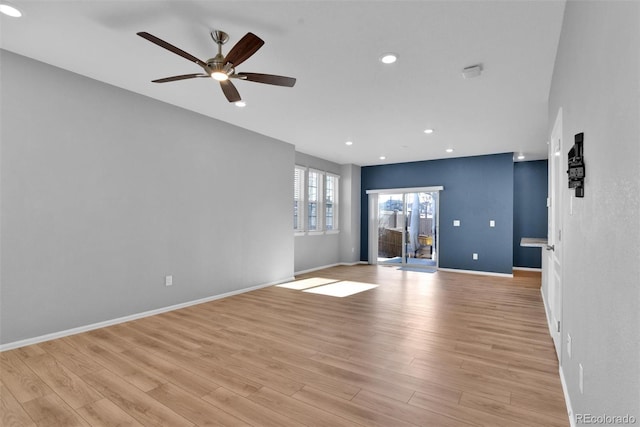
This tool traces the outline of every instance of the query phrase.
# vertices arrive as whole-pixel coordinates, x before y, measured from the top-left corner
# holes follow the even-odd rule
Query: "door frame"
[[[547,246],[544,254],[547,258],[547,271],[542,273],[546,275],[547,288],[548,316],[550,334],[553,340],[559,362],[561,362],[563,327],[562,317],[563,251],[563,210],[562,212],[564,194],[563,177],[563,167],[565,160],[563,141],[563,118],[562,109],[560,107],[549,139],[549,157],[548,176],[549,186],[548,191],[549,197]]]
[[[404,214],[405,197],[407,193],[434,192],[440,192],[444,190],[444,186],[430,186],[428,187],[415,187],[384,189],[379,189],[365,190],[368,197],[368,263],[374,265],[378,265],[378,196],[388,194],[403,194],[403,216]],[[441,197],[438,193],[438,200],[436,206],[436,225],[435,223],[436,239],[435,245],[436,251],[436,268],[439,267],[440,234],[439,225],[440,213],[439,215]],[[403,249],[403,263],[404,261],[404,253],[405,249]]]

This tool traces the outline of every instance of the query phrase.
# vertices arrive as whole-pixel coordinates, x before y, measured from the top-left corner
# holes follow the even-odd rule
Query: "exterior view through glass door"
[[[414,267],[437,267],[437,217],[438,191],[432,192],[411,192],[392,194],[379,194],[377,206],[377,264],[389,264],[410,265]]]

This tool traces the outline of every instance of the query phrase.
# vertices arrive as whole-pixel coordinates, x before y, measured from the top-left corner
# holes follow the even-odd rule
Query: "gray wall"
[[[361,201],[360,197],[361,181],[361,167],[353,164],[346,164],[341,167],[341,193],[340,217],[342,218],[340,236],[340,256],[341,262],[348,263],[357,263],[360,259],[360,229]]]
[[[316,234],[295,236],[295,252],[294,271],[300,272],[349,261],[354,257],[350,254],[343,254],[345,247],[349,247],[349,252],[355,245],[353,238],[353,218],[349,215],[353,214],[353,197],[357,197],[357,205],[360,203],[359,185],[360,179],[359,167],[351,165],[341,165],[316,157],[296,151],[296,164],[325,172],[330,172],[340,176],[339,207],[339,223],[340,233],[334,234]],[[353,188],[356,184],[358,186],[355,196]],[[360,253],[354,250],[353,254]]]
[[[293,275],[294,241],[291,229],[291,185],[295,153],[294,146],[1,50],[1,179],[0,342],[7,343],[289,278]],[[174,286],[164,287],[165,275],[173,275]]]
[[[559,109],[563,108],[563,140],[570,146],[576,133],[584,132],[584,152],[586,167],[585,198],[573,200],[573,215],[565,208],[563,214],[564,240],[562,330],[562,352],[561,363],[574,412],[598,415],[634,415],[640,421],[640,248],[640,211],[638,202],[640,193],[640,111],[639,104],[640,2],[588,2],[568,1],[566,7],[563,26],[552,83],[549,108],[549,134]],[[579,392],[578,363],[584,366],[584,395]],[[567,355],[566,344],[567,333],[571,334],[573,341],[571,359]],[[568,190],[564,194],[563,206],[568,207],[570,194]]]

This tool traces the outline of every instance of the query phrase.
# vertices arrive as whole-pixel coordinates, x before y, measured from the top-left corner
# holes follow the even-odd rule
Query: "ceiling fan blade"
[[[194,78],[205,77],[211,77],[207,74],[204,74],[199,73],[195,74],[190,74],[180,75],[169,77],[158,79],[151,81],[154,83],[162,83],[175,81]]]
[[[206,70],[208,68],[205,62],[182,50],[161,39],[146,32],[138,32],[137,35],[172,52],[202,67]]]
[[[254,34],[249,32],[233,46],[225,58],[225,62],[230,62],[235,68],[250,57],[259,49],[264,45],[264,41]]]
[[[254,73],[238,73],[235,75],[242,79],[255,82],[268,84],[280,86],[292,87],[296,84],[296,79],[294,78],[282,76],[266,74]]]
[[[230,80],[226,80],[224,81],[220,81],[220,85],[225,95],[229,102],[237,102],[241,100],[239,93],[236,88]]]

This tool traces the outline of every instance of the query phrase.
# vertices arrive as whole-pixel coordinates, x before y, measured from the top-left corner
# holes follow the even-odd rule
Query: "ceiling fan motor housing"
[[[230,75],[233,71],[233,65],[225,61],[225,57],[220,52],[216,56],[207,60],[207,65],[212,71],[216,71],[226,73],[224,74]]]

